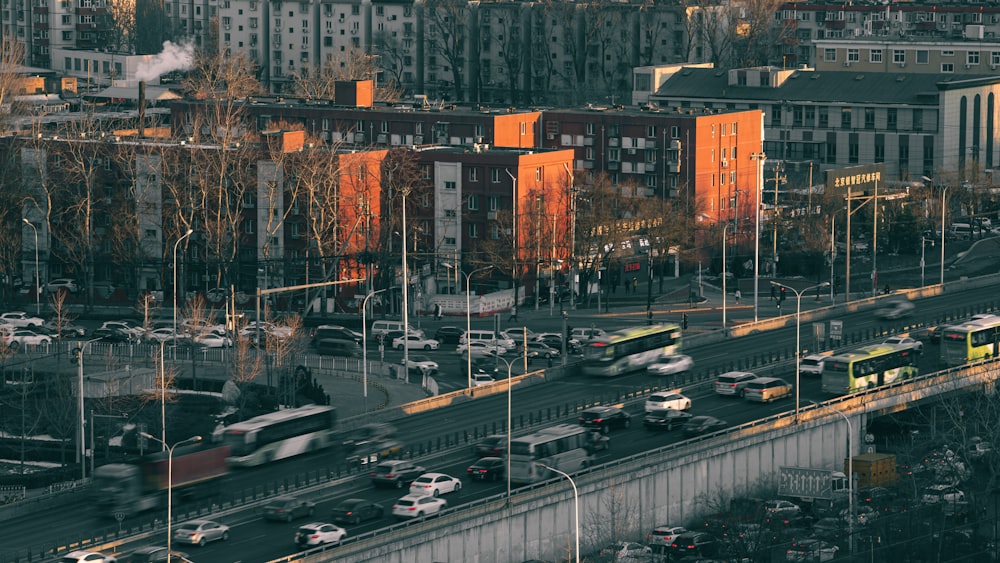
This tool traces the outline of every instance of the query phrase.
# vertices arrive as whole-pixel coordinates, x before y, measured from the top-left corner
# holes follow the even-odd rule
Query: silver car
[[[228,540],[229,536],[229,527],[225,525],[212,521],[206,520],[192,520],[175,527],[173,533],[173,542],[195,545],[202,547],[210,542],[219,540],[224,541]]]

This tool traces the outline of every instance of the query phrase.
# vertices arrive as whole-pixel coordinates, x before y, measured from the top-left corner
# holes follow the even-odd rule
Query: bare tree
[[[467,28],[466,24],[468,4],[461,0],[430,0],[425,5],[425,15],[427,23],[426,48],[429,54],[441,57],[445,63],[445,72],[451,72],[454,99],[461,102],[464,98],[464,65],[466,53]]]
[[[379,65],[381,70],[389,75],[389,79],[380,80],[380,84],[376,92],[376,99],[382,101],[395,101],[401,99],[406,90],[403,84],[403,75],[407,58],[406,49],[402,39],[395,37],[393,33],[386,31],[377,31],[373,37],[373,47],[375,55],[380,58]],[[384,89],[395,93],[395,97],[379,92]]]
[[[293,75],[293,92],[308,99],[317,99],[334,100],[336,82],[374,79],[375,80],[386,63],[392,61],[380,60],[379,56],[368,54],[360,50],[353,49],[345,54],[331,57],[318,66],[305,67]],[[401,92],[399,79],[378,86],[375,91],[375,100],[387,102],[398,101]]]
[[[137,0],[108,0],[107,8],[111,21],[112,28],[110,33],[109,46],[116,52],[131,54],[135,52],[137,39],[136,35],[137,5]]]
[[[515,104],[521,99],[524,89],[521,83],[523,69],[525,65],[525,42],[524,23],[522,19],[522,13],[523,5],[518,3],[496,4],[494,10],[499,13],[495,22],[489,27],[492,32],[491,42],[496,44],[500,50],[500,59],[504,65],[509,99],[510,103]],[[531,36],[530,32],[526,34]]]
[[[0,131],[7,131],[10,126],[9,122],[19,114],[20,110],[14,102],[14,98],[19,92],[23,78],[19,68],[24,62],[24,43],[11,37],[5,37],[0,40]]]

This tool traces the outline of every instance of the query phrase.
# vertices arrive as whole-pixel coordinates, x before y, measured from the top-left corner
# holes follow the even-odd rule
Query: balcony
[[[841,30],[846,28],[846,22],[843,20],[827,20],[825,24],[826,29],[841,29]]]

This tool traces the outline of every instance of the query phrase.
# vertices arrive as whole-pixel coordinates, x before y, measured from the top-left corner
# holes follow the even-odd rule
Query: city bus
[[[941,362],[943,366],[951,367],[990,358],[996,357],[998,350],[998,339],[1000,339],[1000,316],[990,315],[985,315],[956,325],[944,327],[941,333]]]
[[[334,407],[319,405],[309,405],[301,407],[282,410],[258,416],[217,430],[212,439],[229,446],[232,454],[225,461],[230,465],[244,467],[255,466],[325,448],[334,444],[333,434],[336,421],[336,411]]]
[[[628,328],[613,332],[586,342],[584,346],[584,354],[583,371],[584,375],[614,376],[633,371],[643,370],[649,365],[656,362],[662,357],[680,353],[681,339],[681,327],[670,324]]]
[[[590,447],[592,430],[572,424],[562,424],[539,430],[529,435],[512,438],[509,453],[511,482],[526,484],[541,481],[551,477],[553,473],[537,465],[541,464],[559,469],[568,473],[572,473],[588,466],[591,460]]]
[[[822,389],[824,393],[845,394],[879,386],[918,376],[917,358],[919,354],[915,343],[901,344],[883,344],[865,346],[849,351],[829,356],[824,360],[822,374]]]

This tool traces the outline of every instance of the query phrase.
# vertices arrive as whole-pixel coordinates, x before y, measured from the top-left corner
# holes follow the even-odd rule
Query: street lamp
[[[168,457],[168,481],[167,494],[168,498],[167,531],[167,563],[171,562],[171,545],[172,537],[171,533],[172,519],[172,460],[174,449],[182,445],[200,442],[203,438],[197,435],[176,443],[172,446],[168,446],[159,439],[147,433],[144,432],[140,434],[142,437],[156,441],[167,447]]]
[[[34,238],[35,271],[36,315],[40,315],[40,298],[41,290],[39,278],[39,266],[38,243],[38,235],[36,226],[26,218],[22,218],[23,222],[33,230]]]
[[[853,555],[854,547],[853,533],[854,507],[854,501],[853,452],[853,434],[852,425],[849,417],[840,410],[824,403],[819,403],[809,400],[815,406],[828,409],[843,417],[848,429],[848,449],[847,453],[848,473],[849,515],[848,521],[849,541],[849,550]]]
[[[508,361],[497,356],[498,360],[503,362],[507,367],[507,422],[506,477],[507,494],[506,501],[509,505],[511,494],[511,473],[510,450],[512,430],[511,424],[512,422],[512,384],[511,384],[513,361]],[[467,350],[467,354],[471,355],[470,351]]]
[[[722,318],[722,324],[724,331],[727,325],[727,270],[726,253],[727,237],[728,223],[725,223],[723,227],[722,254],[722,303],[723,307]]]
[[[778,282],[772,281],[771,285],[790,290],[796,295],[797,306],[796,315],[796,339],[795,362],[795,421],[797,424],[799,420],[800,400],[800,358],[801,354],[800,335],[800,326],[801,296],[805,293],[814,289],[821,289],[828,286],[830,282],[823,282],[819,284],[811,286],[802,290],[799,290]]]
[[[173,252],[173,337],[176,343],[177,337],[177,271],[177,253],[180,242],[189,237],[193,233],[193,229],[189,228],[185,234],[178,238],[174,245]]]
[[[575,559],[576,563],[579,563],[580,559],[580,552],[579,541],[580,537],[579,518],[579,513],[578,490],[575,482],[570,475],[560,470],[538,462],[539,466],[558,474],[567,479],[570,483],[573,489],[574,497],[574,518],[575,540]]]
[[[512,233],[513,251],[512,274],[512,283],[514,287],[514,294],[513,305],[515,312],[518,305],[518,271],[517,264],[519,252],[517,206],[518,201],[517,182],[517,177],[505,168],[505,172],[512,179]]]
[[[443,261],[442,265],[449,269],[453,269],[462,274],[466,280],[466,313],[467,321],[466,340],[467,370],[468,387],[472,389],[471,370],[471,351],[470,346],[471,342],[470,338],[471,326],[471,298],[470,279],[474,274],[492,269],[494,265],[489,265],[482,268],[476,269],[467,274],[463,272],[456,266]]]
[[[768,158],[764,152],[750,154],[750,159],[756,162],[756,196],[755,217],[754,221],[755,225],[755,243],[754,266],[754,322],[758,321],[759,272],[760,226],[761,188],[763,170],[762,169],[763,163]]]
[[[569,254],[570,264],[570,281],[569,285],[570,301],[570,308],[576,310],[576,303],[575,299],[577,268],[575,253],[576,215],[576,196],[577,192],[574,186],[575,177],[572,171],[568,164],[564,163],[563,164],[569,178],[571,224],[570,228],[571,232],[571,245]]]
[[[921,258],[920,262],[921,272],[921,287],[925,287],[925,246],[926,242],[930,242],[933,248],[934,244],[934,240],[921,236]]]
[[[406,201],[409,191],[408,187],[400,190],[402,201],[402,291],[403,312],[402,310],[403,332],[403,365],[408,367],[409,349],[408,302],[408,287],[409,279],[407,267],[407,236],[406,213]],[[409,375],[408,370],[405,374],[408,382]]]
[[[943,288],[944,282],[945,256],[945,216],[948,186],[944,186],[942,190],[941,213],[941,253],[940,276],[940,284]]]
[[[364,299],[362,305],[362,330],[363,340],[362,344],[363,354],[363,382],[364,410],[367,414],[367,377],[368,373],[367,354],[367,327],[366,316],[368,300],[373,296],[379,293],[386,291],[385,289],[369,292]],[[404,370],[407,370],[407,377],[409,367],[404,362]]]

